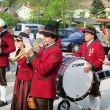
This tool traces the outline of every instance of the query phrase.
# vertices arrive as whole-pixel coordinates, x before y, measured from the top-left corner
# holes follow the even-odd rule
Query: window
[[[80,12],[80,18],[84,18],[85,14],[84,12]]]
[[[38,29],[38,26],[30,26],[26,25],[26,27],[29,27],[31,32],[32,32]]]
[[[22,25],[18,25],[15,27],[15,31],[22,31]]]
[[[108,15],[110,15],[110,10],[108,10]]]
[[[110,7],[110,0],[108,0],[108,7]]]
[[[58,33],[58,35],[62,35],[61,36],[65,35],[65,31],[61,30],[59,30]]]

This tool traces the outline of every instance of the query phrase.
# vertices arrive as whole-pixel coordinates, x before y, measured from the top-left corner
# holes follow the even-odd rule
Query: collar
[[[45,47],[45,49],[49,48],[55,45],[55,42]]]
[[[7,30],[5,29],[1,32],[0,33],[1,34]]]
[[[91,41],[87,42],[87,46],[89,46],[94,40],[93,38]]]

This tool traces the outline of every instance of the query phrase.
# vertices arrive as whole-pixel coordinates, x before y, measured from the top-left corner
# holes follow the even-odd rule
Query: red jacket
[[[3,31],[5,32],[1,33],[0,37],[1,39],[1,48],[3,52],[4,53],[0,54],[0,67],[7,66],[9,65],[9,59],[8,61],[9,53],[16,51],[15,50],[14,39],[12,35],[7,31]]]
[[[18,60],[17,59],[18,65],[17,78],[17,79],[24,80],[31,80],[31,76],[32,76],[33,69],[31,65],[27,64],[27,59],[28,58],[24,57],[22,58]]]
[[[95,67],[95,71],[98,71],[102,69],[103,61],[105,57],[105,55],[104,50],[102,46],[99,42],[95,41],[93,41],[87,48],[87,42],[83,43],[79,51],[75,53],[72,54],[72,56],[76,56],[83,57],[90,63]]]
[[[54,98],[56,95],[56,77],[59,69],[62,62],[62,53],[60,49],[57,45],[54,45],[46,49],[44,49],[44,47],[41,48],[37,56],[38,57],[34,56],[33,56],[28,60],[32,62],[32,66],[33,66],[35,70],[34,75],[32,81],[31,89],[30,94],[30,96],[38,97],[43,98]]]

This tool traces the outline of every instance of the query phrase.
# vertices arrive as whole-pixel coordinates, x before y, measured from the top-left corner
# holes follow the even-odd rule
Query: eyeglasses
[[[22,42],[23,40],[16,39],[15,41],[18,42]]]

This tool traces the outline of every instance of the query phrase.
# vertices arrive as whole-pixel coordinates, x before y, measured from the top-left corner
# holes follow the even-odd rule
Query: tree
[[[73,20],[74,12],[74,10],[78,9],[80,7],[81,9],[81,5],[80,5],[82,0],[59,0],[61,1],[57,0],[53,0],[55,1],[52,0],[48,1],[48,4],[44,12],[44,16],[43,17],[47,19],[52,19],[56,21],[57,20],[61,20],[64,25],[64,29],[67,23],[69,26],[70,26]],[[45,5],[46,7],[46,4]]]
[[[14,26],[19,22],[21,22],[19,19],[8,15],[10,14],[5,12],[0,12],[0,17],[5,20],[7,26]]]
[[[94,18],[106,18],[106,13],[104,5],[101,0],[93,0],[93,2],[91,6],[90,12],[90,16]]]

